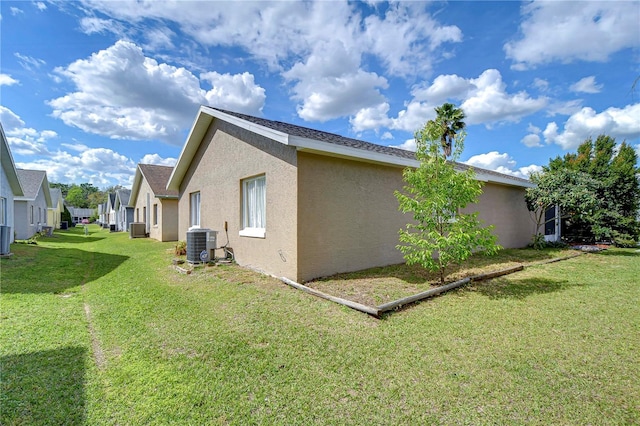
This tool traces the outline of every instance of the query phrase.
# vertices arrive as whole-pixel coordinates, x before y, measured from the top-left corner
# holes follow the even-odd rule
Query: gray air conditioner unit
[[[210,255],[208,249],[208,235],[209,229],[203,228],[193,228],[187,231],[186,242],[187,261],[190,263],[202,263],[208,261]]]
[[[130,234],[130,238],[142,238],[146,237],[146,227],[145,223],[137,222],[132,222],[129,226]]]
[[[204,228],[192,228],[187,233],[187,245],[186,249],[187,253],[187,261],[190,263],[204,263],[214,259],[217,240],[217,231]]]

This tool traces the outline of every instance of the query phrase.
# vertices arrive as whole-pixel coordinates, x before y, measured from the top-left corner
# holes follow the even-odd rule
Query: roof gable
[[[52,188],[50,187],[49,189],[51,197],[52,205],[53,208],[62,207],[63,205],[63,201],[62,193],[60,188]]]
[[[173,167],[167,166],[147,164],[138,164],[129,200],[129,205],[132,206],[138,196],[143,179],[148,183],[153,193],[154,197],[161,198],[173,198],[177,199],[179,194],[177,190],[167,189],[167,184],[173,171]]]
[[[17,169],[17,173],[25,196],[16,197],[17,200],[35,200],[42,190],[48,207],[53,207],[46,172],[38,170],[33,170]]]

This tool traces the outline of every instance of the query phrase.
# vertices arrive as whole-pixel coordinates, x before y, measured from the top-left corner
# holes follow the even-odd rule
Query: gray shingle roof
[[[128,205],[131,192],[131,190],[127,189],[118,189],[116,192],[117,196],[120,200],[120,204],[123,205]]]
[[[156,197],[178,197],[179,194],[177,190],[167,190],[166,187],[169,179],[173,170],[173,167],[168,166],[145,164],[139,164],[138,166],[143,176],[149,184]]]
[[[17,169],[17,173],[22,187],[24,192],[24,197],[30,199],[35,199],[39,191],[43,181],[46,175],[46,171],[33,170]]]
[[[278,131],[294,136],[306,138],[348,147],[390,155],[402,158],[415,159],[414,152],[397,148],[380,145],[342,136],[335,134],[299,126],[287,123],[260,118],[212,107],[211,108],[247,121]]]
[[[415,152],[407,150],[375,144],[326,132],[303,127],[287,123],[255,117],[214,107],[208,107],[210,108],[255,124],[291,135],[358,149],[365,151],[375,152],[389,155],[401,158],[415,160]],[[485,169],[456,162],[456,167],[463,170],[470,168],[488,174],[511,180],[517,182],[530,184],[529,180]]]
[[[53,207],[57,207],[59,201],[62,197],[62,193],[60,188],[51,188],[50,186],[50,191],[52,203]]]

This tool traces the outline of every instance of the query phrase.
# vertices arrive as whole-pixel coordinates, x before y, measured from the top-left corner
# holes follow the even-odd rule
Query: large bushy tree
[[[65,198],[68,205],[80,208],[88,208],[90,207],[95,208],[95,206],[92,206],[90,202],[90,196],[95,193],[99,193],[99,189],[93,185],[88,183],[83,183],[79,185],[75,184],[70,187],[69,188]]]
[[[528,209],[532,214],[536,223],[536,233],[541,230],[545,219],[545,213],[550,207],[559,206],[561,217],[565,219],[580,220],[588,223],[600,206],[597,196],[598,182],[586,173],[578,170],[563,168],[553,169],[531,174],[530,179],[537,186],[526,189],[525,198]]]
[[[589,219],[579,218],[572,220],[567,228],[569,234],[581,235],[598,240],[619,240],[638,239],[639,235],[637,216],[640,205],[640,184],[637,177],[640,172],[638,165],[638,155],[630,145],[624,142],[617,146],[614,138],[606,135],[599,135],[595,141],[587,139],[578,148],[576,153],[570,153],[552,160],[545,171],[572,170],[585,173],[598,182],[597,195],[600,205]]]
[[[403,192],[396,191],[400,211],[413,214],[413,221],[399,231],[399,239],[401,243],[398,247],[408,264],[418,264],[429,270],[439,272],[440,282],[444,283],[445,268],[451,264],[458,264],[466,259],[474,252],[496,253],[499,249],[496,236],[492,234],[492,227],[483,227],[478,218],[478,213],[463,213],[462,209],[470,204],[475,203],[482,192],[482,183],[475,179],[474,169],[456,170],[454,162],[449,162],[440,151],[442,145],[443,127],[437,121],[431,120],[415,135],[417,146],[416,157],[420,162],[419,168],[406,168],[403,174],[406,184]],[[454,135],[452,141],[456,143],[453,155],[454,160],[458,158],[463,148],[464,132]]]

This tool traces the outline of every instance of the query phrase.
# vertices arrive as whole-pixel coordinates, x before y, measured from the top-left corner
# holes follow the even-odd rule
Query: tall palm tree
[[[465,117],[463,110],[450,103],[444,103],[442,106],[434,108],[437,114],[436,121],[442,128],[442,132],[441,141],[445,157],[451,156],[452,151],[452,145],[457,131],[463,130],[466,125],[463,121]]]

